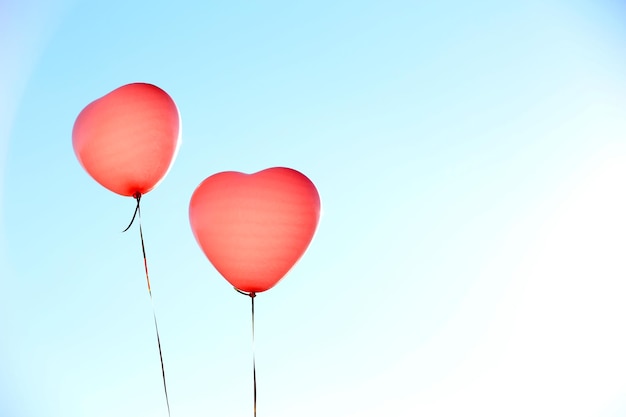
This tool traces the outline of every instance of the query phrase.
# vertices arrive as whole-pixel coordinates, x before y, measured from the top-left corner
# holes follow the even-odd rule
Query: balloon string
[[[257,399],[257,395],[256,372],[255,358],[254,327],[254,304],[255,294],[252,292],[250,296],[251,300],[251,307],[252,329],[252,340],[253,362],[253,396],[254,400],[253,407],[253,413],[254,417],[256,417]]]
[[[137,204],[133,215],[131,220],[129,224],[122,232],[123,233],[130,229],[130,228],[134,222],[135,218],[137,215],[140,209],[140,205],[141,193],[137,192],[132,196],[137,199]]]
[[[156,334],[159,353],[163,384],[168,413],[168,417],[171,417],[166,381],[163,358],[161,344],[153,297],[151,292],[151,288],[148,270],[147,260],[143,235],[141,220],[140,204],[141,194],[136,192],[134,196],[137,200],[137,205],[131,223],[125,231],[133,224],[136,215],[138,216],[139,228],[144,264],[148,292],[150,297]]]
[[[247,293],[236,288],[234,289],[241,294],[249,296],[251,300],[251,311],[252,333],[252,348],[253,370],[253,413],[254,417],[256,417],[257,401],[257,388],[256,375],[255,352],[255,322],[254,315],[255,317],[254,308],[254,300],[257,294],[253,292]]]

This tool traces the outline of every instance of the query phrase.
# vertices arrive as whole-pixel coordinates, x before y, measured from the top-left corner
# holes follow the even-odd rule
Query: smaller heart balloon
[[[290,168],[277,167],[250,174],[235,172],[222,172],[206,178],[195,190],[190,200],[189,215],[192,231],[201,249],[220,274],[232,285],[241,291],[255,293],[266,291],[276,285],[304,254],[315,233],[320,218],[320,199],[316,187],[306,176]]]
[[[124,196],[142,195],[154,189],[169,171],[180,145],[180,120],[177,106],[169,95],[157,86],[145,83],[133,83],[118,88],[87,105],[79,114],[74,125],[72,135],[73,148],[81,165],[96,181],[109,190]]]

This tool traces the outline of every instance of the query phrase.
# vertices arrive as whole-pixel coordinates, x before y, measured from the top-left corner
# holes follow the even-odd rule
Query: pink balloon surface
[[[320,199],[316,187],[307,177],[294,169],[278,167],[268,169],[252,174],[233,172],[223,172],[210,176],[199,185],[191,197],[189,215],[192,231],[201,249],[220,274],[234,287],[244,292],[257,293],[268,290],[277,284],[304,254],[315,233],[320,218]]]
[[[158,87],[151,84],[141,83],[132,83],[116,89],[86,106],[78,116],[73,127],[72,140],[74,150],[79,161],[83,167],[96,181],[109,190],[124,196],[132,196],[138,193],[143,195],[155,188],[168,172],[175,157],[180,143],[180,128],[179,113],[175,103],[167,93]]]

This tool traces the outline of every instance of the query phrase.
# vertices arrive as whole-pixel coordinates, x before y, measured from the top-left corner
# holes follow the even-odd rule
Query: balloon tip
[[[246,292],[241,290],[236,287],[233,287],[235,291],[243,295],[250,296],[248,297],[254,298],[256,297],[256,293],[254,292]]]

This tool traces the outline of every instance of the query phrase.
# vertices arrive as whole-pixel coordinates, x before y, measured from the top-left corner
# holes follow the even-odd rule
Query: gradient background
[[[183,142],[175,164],[161,185],[142,199],[143,222],[173,417],[252,415],[252,397],[249,299],[236,294],[211,266],[194,241],[187,218],[188,199],[203,178],[225,169],[251,173],[272,166],[289,166],[306,174],[319,188],[324,212],[316,237],[302,260],[279,285],[257,298],[258,417],[359,416],[626,416],[626,6],[617,0],[438,1],[266,1],[201,2],[0,0],[0,390],[0,417],[166,416],[150,302],[146,289],[137,228],[120,234],[132,216],[134,201],[109,192],[84,173],[71,148],[71,128],[77,115],[86,104],[122,85],[140,81],[159,85],[178,103],[183,123]]]

